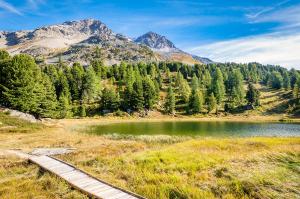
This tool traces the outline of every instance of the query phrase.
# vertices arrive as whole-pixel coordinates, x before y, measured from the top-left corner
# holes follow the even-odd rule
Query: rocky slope
[[[160,55],[161,59],[172,61],[178,61],[189,64],[202,63],[206,64],[208,63],[212,63],[212,61],[211,60],[207,58],[203,58],[198,56],[192,55],[183,51],[179,49],[169,40],[165,37],[153,32],[149,32],[141,36],[136,39],[135,40],[136,43],[143,44],[147,46]]]
[[[31,31],[24,31],[8,32],[0,31],[0,48],[6,48],[11,54],[24,53],[30,54],[38,59],[47,63],[54,63],[58,61],[60,56],[67,63],[79,62],[83,64],[88,64],[93,57],[101,58],[109,65],[123,61],[133,62],[144,61],[180,61],[188,64],[201,63],[202,61],[176,48],[174,44],[166,38],[155,33],[150,32],[138,38],[134,41],[123,35],[115,33],[100,21],[91,19],[76,21],[69,21],[61,24],[42,27]]]

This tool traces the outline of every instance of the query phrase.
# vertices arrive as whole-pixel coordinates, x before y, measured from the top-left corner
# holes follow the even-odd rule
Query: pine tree
[[[209,113],[216,109],[217,105],[217,101],[213,93],[212,92],[208,99],[208,113]]]
[[[280,72],[275,71],[273,72],[272,72],[270,81],[271,85],[272,88],[277,89],[281,89],[283,85],[283,80],[282,76]]]
[[[234,71],[230,73],[226,82],[227,82],[227,89],[229,97],[229,101],[231,101],[232,105],[242,105],[244,99],[245,93],[243,83],[243,76],[240,71],[241,70],[234,70]]]
[[[202,92],[198,89],[193,89],[189,100],[189,106],[188,113],[201,113],[203,108],[203,97]]]
[[[144,108],[144,101],[143,86],[142,81],[139,79],[138,78],[136,82],[134,82],[133,87],[133,91],[131,97],[132,97],[131,100],[133,106],[133,110],[140,111]]]
[[[192,90],[197,90],[199,87],[199,81],[196,75],[194,75],[192,79],[191,86]]]
[[[56,95],[54,86],[51,81],[49,77],[45,74],[44,73],[42,79],[42,83],[41,90],[42,92],[40,100],[40,104],[38,108],[38,115],[42,117],[51,117],[49,118],[57,117],[57,115],[56,110],[58,106],[57,96]]]
[[[205,70],[202,81],[202,83],[205,87],[207,90],[208,91],[210,91],[212,86],[211,83],[212,85],[212,80],[209,70]]]
[[[41,71],[39,67],[35,63],[33,58],[28,55],[21,54],[13,57],[7,66],[3,68],[1,73],[5,74],[5,82],[2,82],[1,88],[3,97],[4,103],[10,107],[21,111],[34,114],[38,114],[38,108],[41,102],[43,95],[43,88]]]
[[[71,116],[70,110],[70,106],[69,97],[67,96],[63,93],[59,96],[59,117],[62,118],[67,118]]]
[[[68,78],[69,85],[70,87],[71,96],[73,101],[75,100],[79,100],[82,98],[83,90],[83,84],[84,72],[84,68],[78,63],[74,63],[70,71],[71,75],[72,76]]]
[[[101,104],[102,110],[108,110],[113,112],[114,111],[118,110],[120,106],[120,97],[118,92],[117,92],[113,89],[109,88],[105,88],[102,93]]]
[[[143,80],[143,93],[145,108],[150,109],[152,109],[154,105],[155,104],[157,99],[158,99],[155,85],[152,80],[148,77],[145,77]]]
[[[291,88],[294,88],[294,86],[298,80],[299,78],[300,80],[300,75],[298,71],[294,69],[291,69],[290,74],[290,80]]]
[[[182,76],[181,72],[177,72],[175,84],[177,88],[178,86],[179,88],[180,84],[184,81],[183,74]]]
[[[100,85],[100,81],[99,77],[96,76],[96,73],[95,73],[93,68],[92,67],[88,67],[84,75],[83,80],[83,91],[82,100],[85,102],[90,102],[96,99],[100,94],[100,89],[101,89]]]
[[[175,114],[175,96],[173,92],[172,86],[169,86],[167,94],[164,105],[164,109],[167,114]]]
[[[222,102],[224,98],[225,94],[225,88],[224,84],[223,77],[221,70],[218,68],[217,68],[214,75],[213,84],[212,86],[214,95],[217,101],[217,103],[219,106]]]
[[[253,106],[257,106],[260,105],[259,99],[260,95],[259,90],[256,89],[252,83],[249,83],[248,86],[248,90],[246,96],[246,100],[247,98],[248,104],[249,104]]]
[[[70,103],[71,97],[69,86],[67,79],[63,71],[61,70],[59,70],[58,75],[58,81],[56,87],[56,93],[59,99],[63,94],[64,98],[67,98],[69,102],[67,103]]]
[[[244,99],[245,95],[245,91],[243,81],[243,76],[240,71],[241,70],[235,70],[234,73],[234,80],[235,78],[234,85],[233,100],[235,104],[239,106],[243,104]]]
[[[300,98],[300,79],[297,79],[297,80],[294,85],[293,92],[293,96],[295,100],[296,98],[296,100]]]
[[[187,103],[189,100],[189,98],[191,91],[190,87],[188,83],[185,79],[182,79],[182,80],[179,85],[178,92],[178,94],[181,100],[185,103]]]
[[[287,71],[284,71],[283,74],[283,86],[286,90],[290,90],[291,88],[291,86],[289,74]]]

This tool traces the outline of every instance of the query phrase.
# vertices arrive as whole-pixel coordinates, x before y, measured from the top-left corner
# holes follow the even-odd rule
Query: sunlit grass
[[[0,198],[5,199],[11,199],[16,198],[20,199],[37,198],[63,198],[67,199],[74,198],[72,199],[79,198],[77,199],[87,198],[84,194],[72,189],[67,183],[56,177],[46,172],[41,171],[37,166],[30,164],[23,160],[12,158],[0,158]]]
[[[38,123],[31,123],[27,121],[20,119],[8,116],[7,113],[0,112],[0,133],[6,132],[11,133],[17,133],[15,132],[22,133],[32,132],[36,130],[41,130],[43,127],[44,126]]]
[[[157,198],[269,198],[298,198],[300,188],[300,138],[264,138],[260,137],[250,138],[200,138],[161,136],[136,136],[126,137],[115,135],[100,136],[77,132],[73,122],[68,120],[68,124],[50,128],[44,127],[40,130],[27,133],[18,132],[10,133],[5,130],[0,134],[0,148],[20,148],[24,150],[28,150],[38,147],[68,147],[77,148],[73,154],[58,156],[64,160],[75,165],[94,176],[142,195],[150,199]],[[10,157],[0,159],[0,190],[0,198],[83,198],[81,194],[70,189],[64,181],[46,173],[41,174],[36,166],[27,163]],[[86,121],[76,124],[84,126]]]
[[[63,157],[67,160],[72,162],[82,168],[97,176],[146,196],[149,198],[218,198],[222,197],[229,198],[295,198],[299,193],[299,184],[298,180],[300,177],[299,169],[300,165],[300,138],[240,138],[238,139],[195,139],[165,146],[161,148],[155,148],[137,152],[129,150],[117,156],[108,155],[101,151],[89,153],[89,152],[73,154]]]

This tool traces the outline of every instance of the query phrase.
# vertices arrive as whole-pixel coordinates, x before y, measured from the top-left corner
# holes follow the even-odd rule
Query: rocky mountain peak
[[[139,37],[135,40],[135,42],[143,44],[153,49],[158,50],[167,50],[176,49],[175,45],[169,40],[164,36],[158,34],[154,32],[151,31]]]
[[[74,21],[68,21],[58,25],[53,25],[39,28],[34,31],[33,32],[34,37],[38,37],[40,36],[44,37],[63,36],[67,37],[74,36],[82,34],[87,35],[110,35],[113,33],[112,32],[105,24],[98,20],[90,19],[84,19],[86,20]]]

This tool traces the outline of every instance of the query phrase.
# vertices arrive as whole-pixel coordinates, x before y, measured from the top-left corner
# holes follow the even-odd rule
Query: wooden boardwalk
[[[93,177],[81,170],[76,168],[73,166],[67,163],[55,158],[47,156],[37,156],[24,154],[22,158],[28,158],[32,162],[40,166],[41,168],[54,174],[68,182],[70,185],[76,188],[90,196],[90,197],[104,199],[143,199],[143,197],[123,189],[117,187],[105,182]],[[22,153],[18,152],[9,151],[17,155],[22,156]]]

